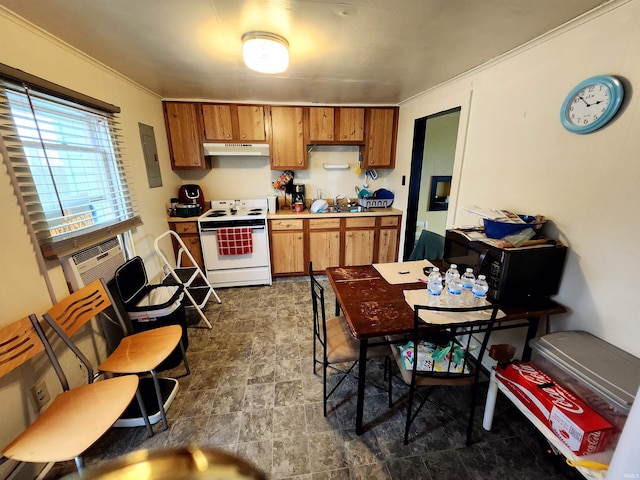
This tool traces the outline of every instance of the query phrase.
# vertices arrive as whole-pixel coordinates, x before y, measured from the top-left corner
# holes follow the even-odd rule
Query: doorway
[[[404,258],[408,259],[423,230],[428,230],[444,236],[446,228],[449,198],[460,116],[461,106],[415,120],[408,196],[404,251]]]

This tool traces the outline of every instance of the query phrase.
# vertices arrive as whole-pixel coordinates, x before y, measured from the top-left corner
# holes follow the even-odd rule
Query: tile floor
[[[365,405],[366,432],[360,436],[355,435],[355,381],[346,380],[335,394],[327,418],[322,415],[322,377],[312,372],[312,326],[308,280],[288,281],[277,280],[271,287],[248,287],[217,290],[223,304],[211,302],[205,311],[214,328],[209,331],[203,324],[191,325],[196,317],[189,314],[189,345],[187,353],[192,375],[177,377],[184,373],[182,366],[163,374],[179,378],[180,390],[168,412],[169,430],[160,432],[161,423],[155,425],[156,434],[149,439],[143,427],[111,429],[85,456],[86,467],[97,466],[134,450],[174,448],[193,443],[234,453],[254,464],[271,479],[297,479],[301,480],[346,479],[440,480],[453,479],[575,479],[582,478],[556,459],[544,453],[545,448],[537,433],[506,399],[499,397],[493,431],[485,432],[481,426],[485,388],[482,394],[476,420],[473,446],[464,447],[464,428],[434,407],[425,407],[416,423],[409,445],[403,445],[404,415],[403,399],[406,389],[401,382],[394,384],[395,408],[387,408],[387,393],[374,387],[368,387]],[[459,390],[442,388],[438,392],[439,401],[464,413],[467,408],[459,402]],[[47,476],[48,480],[59,478],[74,470],[72,461],[54,466]],[[372,360],[367,372],[372,380],[382,381],[382,361]],[[328,295],[327,311],[331,313],[334,302],[330,285],[323,279]]]

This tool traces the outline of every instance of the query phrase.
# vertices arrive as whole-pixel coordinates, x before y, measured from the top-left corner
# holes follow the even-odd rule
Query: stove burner
[[[254,208],[249,211],[253,212],[257,212],[259,213],[263,210],[260,208]]]
[[[208,215],[208,217],[217,217],[226,216],[226,212],[222,210],[215,210]]]
[[[261,214],[261,210],[253,210],[249,212],[248,211],[247,215],[251,215],[256,216],[254,215],[259,215]]]

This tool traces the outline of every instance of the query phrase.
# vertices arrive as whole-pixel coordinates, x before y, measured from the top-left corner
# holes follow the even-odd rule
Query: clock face
[[[606,112],[611,100],[609,88],[601,84],[594,84],[586,87],[578,91],[573,97],[567,108],[566,115],[569,122],[577,126],[587,126],[592,124]]]
[[[623,97],[623,88],[621,82],[614,77],[606,75],[599,75],[588,79],[582,82],[573,89],[566,98],[561,109],[561,121],[564,127],[571,132],[580,134],[592,132],[602,127],[611,120],[620,107]]]

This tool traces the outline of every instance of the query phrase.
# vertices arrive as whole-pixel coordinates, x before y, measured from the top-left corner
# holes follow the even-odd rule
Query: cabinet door
[[[391,263],[397,261],[398,244],[397,233],[397,229],[381,229],[379,238],[378,259],[378,263]]]
[[[221,105],[205,104],[201,106],[204,126],[204,131],[205,139],[211,141],[231,141],[233,138],[233,130],[231,105]]]
[[[174,223],[170,223],[170,229],[175,231],[180,237],[185,246],[193,257],[200,268],[200,269],[204,271],[204,266],[202,258],[202,252],[199,237],[197,223],[195,222],[178,222]],[[188,256],[183,254],[179,264],[184,267],[192,266]],[[177,257],[179,248],[178,244],[172,237],[174,252]]]
[[[395,145],[397,134],[397,117],[395,108],[366,108],[366,115],[365,155],[363,167],[374,168],[395,168]]]
[[[271,111],[272,134],[271,153],[271,168],[274,170],[284,170],[289,169],[293,170],[302,169],[306,169],[306,147],[304,139],[303,116],[303,107],[288,107],[272,106]]]
[[[378,249],[377,254],[377,263],[387,263],[396,262],[398,258],[399,239],[401,218],[400,216],[381,216],[379,220]]]
[[[375,230],[347,230],[345,233],[345,266],[358,265],[369,265],[373,263]]]
[[[353,108],[341,107],[339,110],[339,125],[338,140],[342,141],[357,142],[362,142],[364,139],[364,130],[365,108]]]
[[[309,107],[309,140],[312,142],[329,142],[335,140],[334,131],[334,108],[330,107]]]
[[[271,233],[272,272],[274,274],[305,273],[304,258],[304,243],[302,231],[291,232],[281,231]]]
[[[314,271],[322,272],[328,267],[335,266],[339,266],[340,260],[340,250],[341,246],[340,235],[340,230],[341,222],[340,218],[330,217],[326,218],[309,219],[308,224],[309,240],[308,244],[309,252],[309,259],[313,264]]]
[[[166,128],[167,128],[172,169],[206,169],[208,165],[204,158],[202,147],[203,142],[199,120],[199,114],[196,104],[176,102],[164,102]]]
[[[266,138],[265,119],[263,106],[245,106],[239,105],[237,107],[238,129],[238,140],[243,141],[253,141],[264,142]]]

